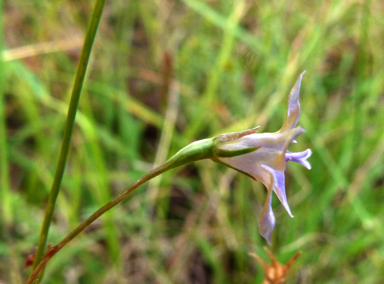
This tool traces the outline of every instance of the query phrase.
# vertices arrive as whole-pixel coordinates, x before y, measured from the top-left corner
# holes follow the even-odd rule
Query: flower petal
[[[267,170],[263,169],[263,166],[276,170],[284,172],[286,163],[285,158],[285,152],[281,151],[276,151],[269,149],[266,147],[262,147],[253,152],[238,156],[226,158],[227,157],[217,157],[218,161],[239,171],[245,173],[253,178],[262,182],[268,187],[268,185],[272,185],[270,182],[271,178],[271,174]]]
[[[287,151],[285,159],[287,161],[292,161],[298,163],[302,165],[308,169],[311,169],[311,164],[306,160],[311,156],[312,152],[311,149],[307,149],[307,150],[300,152],[291,152]]]
[[[258,228],[259,228],[259,232],[268,242],[271,246],[271,234],[275,225],[275,218],[271,207],[272,195],[272,190],[269,190],[268,193],[267,198],[265,202],[261,213],[259,217]]]
[[[289,215],[293,218],[294,217],[292,214],[287,200],[285,188],[285,176],[284,172],[275,170],[266,166],[261,166],[269,173],[267,174],[271,177],[269,180],[273,179],[272,180],[272,184],[269,185],[262,181],[267,187],[272,186],[273,190],[286,210]]]
[[[281,132],[294,128],[296,125],[300,116],[300,108],[299,97],[300,89],[302,78],[305,73],[305,70],[299,77],[295,85],[292,89],[289,97],[288,108],[286,118],[282,128],[281,128],[280,132]]]

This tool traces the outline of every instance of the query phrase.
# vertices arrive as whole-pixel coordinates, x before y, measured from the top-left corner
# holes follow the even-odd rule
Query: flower
[[[214,161],[224,164],[249,176],[254,179],[262,182],[267,187],[267,197],[260,215],[258,224],[260,234],[271,244],[271,236],[275,223],[275,218],[271,207],[272,197],[273,190],[290,216],[293,217],[287,201],[285,186],[285,177],[284,173],[287,161],[292,161],[300,164],[309,169],[311,168],[310,164],[307,160],[312,154],[310,149],[300,152],[293,153],[287,150],[288,146],[296,140],[293,140],[305,131],[301,126],[296,127],[300,114],[299,93],[302,78],[305,72],[303,72],[298,79],[289,96],[288,109],[285,121],[281,129],[273,133],[255,133],[257,128],[238,132],[223,134],[215,138],[214,157]]]

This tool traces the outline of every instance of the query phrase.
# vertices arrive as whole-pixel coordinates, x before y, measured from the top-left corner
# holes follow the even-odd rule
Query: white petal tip
[[[296,91],[299,92],[301,86],[301,82],[303,77],[306,72],[307,71],[303,71],[300,75],[295,85]],[[297,96],[299,95],[297,92]]]
[[[310,163],[306,160],[307,159],[312,155],[312,151],[311,149],[307,149],[306,151],[306,155],[304,163],[303,165],[309,170],[312,168]]]

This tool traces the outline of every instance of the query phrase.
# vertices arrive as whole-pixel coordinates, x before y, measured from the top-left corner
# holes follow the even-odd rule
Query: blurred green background
[[[289,150],[313,149],[311,172],[296,164],[287,164],[286,179],[288,199],[295,218],[290,218],[274,195],[273,207],[277,220],[270,247],[277,259],[284,263],[299,250],[304,253],[292,267],[288,283],[384,283],[384,162],[384,1],[353,0],[305,1],[152,0],[128,1],[107,1],[96,39],[81,99],[68,162],[48,241],[56,244],[90,214],[159,163],[192,141],[231,131],[237,131],[260,125],[260,131],[277,131],[284,121],[288,94],[299,74],[306,69],[301,94],[302,115],[299,124],[307,130]],[[265,186],[239,173],[207,160],[173,170],[142,187],[126,201],[96,222],[48,263],[43,283],[262,283],[264,269],[247,253],[254,252],[268,260],[262,248],[267,244],[258,233],[257,220],[265,198]],[[3,63],[0,67],[0,144],[1,188],[0,283],[24,283],[29,272],[24,267],[25,259],[34,252],[59,151],[70,94],[82,43],[94,4],[86,0],[33,1],[15,0],[2,2]]]

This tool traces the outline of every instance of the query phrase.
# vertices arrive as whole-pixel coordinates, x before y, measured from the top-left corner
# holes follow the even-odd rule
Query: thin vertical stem
[[[32,270],[35,269],[41,260],[44,253],[48,234],[57,197],[58,196],[63,175],[68,155],[70,143],[73,131],[76,114],[82,88],[91,51],[102,13],[105,4],[105,0],[97,0],[95,5],[90,23],[87,31],[78,65],[72,92],[67,117],[64,134],[53,182],[51,189],[40,234],[39,241]]]
[[[0,194],[1,206],[0,211],[2,218],[3,225],[6,227],[8,225],[12,222],[12,210],[11,206],[10,185],[9,173],[8,156],[7,138],[6,115],[5,86],[5,73],[6,71],[3,54],[4,47],[3,34],[3,2],[4,1],[0,0]]]

